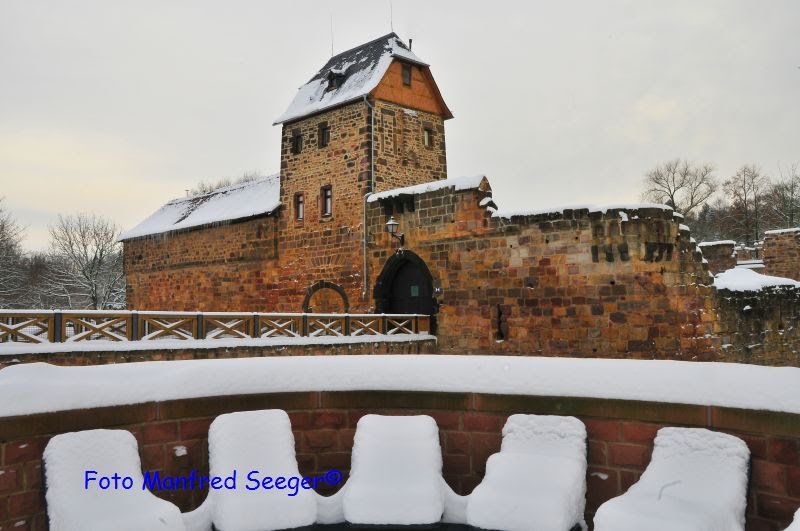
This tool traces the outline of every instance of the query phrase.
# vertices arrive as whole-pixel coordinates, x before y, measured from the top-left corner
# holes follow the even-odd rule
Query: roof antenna
[[[331,49],[331,57],[333,57],[334,53],[334,44],[333,23],[333,15],[331,10],[330,15],[330,29]]]
[[[393,25],[393,5],[392,0],[389,0],[390,12],[390,29],[392,33],[394,32]]]

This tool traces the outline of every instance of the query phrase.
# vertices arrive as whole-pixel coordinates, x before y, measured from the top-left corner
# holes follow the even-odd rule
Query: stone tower
[[[287,110],[275,123],[282,125],[280,180],[280,199],[282,206],[278,226],[279,277],[292,280],[285,287],[286,299],[284,310],[321,312],[362,311],[369,309],[365,256],[372,235],[363,233],[366,194],[443,179],[447,177],[444,121],[452,117],[426,64],[392,33],[332,57],[301,89]],[[306,296],[300,308],[292,295],[304,289]]]

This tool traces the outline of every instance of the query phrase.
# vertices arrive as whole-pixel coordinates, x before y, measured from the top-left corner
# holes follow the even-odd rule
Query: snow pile
[[[356,100],[371,93],[381,81],[395,57],[423,66],[428,65],[409,50],[396,34],[392,33],[385,36],[332,57],[314,77],[299,89],[295,97],[287,109],[273,124],[279,124],[291,121],[337,106]],[[341,76],[341,84],[335,88],[329,88],[330,76]]]
[[[504,426],[501,452],[488,457],[486,475],[470,496],[467,506],[467,524],[484,529],[501,529],[509,531],[566,531],[578,523],[585,529],[583,518],[586,492],[586,429],[581,421],[573,417],[527,415],[511,415]]]
[[[390,190],[374,194],[368,198],[368,202],[373,202],[402,195],[414,195],[439,190],[453,186],[455,191],[477,189],[485,178],[482,174],[476,176],[452,178],[400,188]]]
[[[800,368],[759,366],[731,363],[612,359],[588,359],[468,355],[333,355],[143,362],[88,366],[61,367],[42,363],[30,363],[8,366],[0,370],[0,417],[77,409],[205,397],[284,392],[381,390],[390,391],[419,391],[577,397],[664,402],[794,413],[800,413]]]
[[[646,529],[652,531],[744,531],[749,459],[749,450],[742,440],[734,436],[698,428],[662,428],[657,435],[651,461],[639,481],[623,495],[608,501],[599,508],[594,519],[594,531],[614,531]]]
[[[161,530],[184,530],[181,514],[176,506],[153,495],[150,491],[142,489],[144,479],[142,474],[137,442],[130,432],[122,430],[89,430],[58,435],[49,440],[43,456],[46,479],[46,495],[49,529],[53,531],[107,531],[111,529],[122,531]],[[97,478],[114,476],[115,472],[122,477],[127,476],[133,479],[130,490],[124,490],[122,481],[119,482],[119,490],[102,490],[96,481],[89,482],[88,489],[84,489],[88,470],[97,471]]]
[[[280,206],[280,190],[279,173],[254,180],[221,188],[205,194],[171,200],[135,227],[121,234],[120,241],[151,235],[250,217],[270,213]]]
[[[758,291],[765,288],[778,286],[794,288],[800,287],[800,282],[787,278],[764,275],[756,272],[750,269],[742,268],[733,268],[717,274],[714,281],[714,285],[718,290],[726,289],[732,291]]]
[[[229,531],[244,531],[256,529],[267,531],[311,525],[316,521],[316,501],[313,491],[300,487],[295,496],[288,496],[295,490],[261,489],[250,491],[243,487],[247,482],[246,474],[250,471],[259,470],[258,479],[267,476],[300,477],[295,454],[295,443],[288,414],[281,410],[260,410],[219,415],[212,423],[209,429],[209,463],[211,476],[227,477],[235,470],[246,477],[237,477],[237,488],[232,490],[224,489],[210,489],[209,494],[203,505],[211,505],[207,511],[215,527]],[[205,513],[205,507],[197,510]]]
[[[347,522],[357,524],[423,525],[440,522],[444,512],[444,503],[441,450],[439,440],[438,428],[434,419],[427,415],[409,416],[392,416],[366,415],[359,420],[354,440],[351,474],[347,482],[343,500],[344,515]]]
[[[732,240],[721,240],[717,241],[700,242],[698,245],[700,247],[707,247],[723,245],[736,245],[736,242]]]
[[[787,531],[800,531],[800,509],[794,514],[794,519],[792,523],[789,527],[784,530]]]
[[[797,227],[793,228],[781,229],[771,230],[765,231],[764,235],[776,235],[780,234],[789,233],[800,232],[800,227]]]

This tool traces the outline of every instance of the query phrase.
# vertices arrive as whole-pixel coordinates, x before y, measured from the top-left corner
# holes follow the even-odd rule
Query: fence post
[[[62,327],[63,323],[63,316],[61,311],[54,311],[53,330],[53,342],[64,342],[64,336]]]
[[[252,330],[251,337],[256,338],[260,337],[260,322],[258,313],[254,313],[252,320]]]
[[[419,315],[415,314],[413,322],[413,333],[418,335],[419,331]]]
[[[302,315],[302,327],[301,336],[305,337],[308,336],[308,316],[305,312]]]
[[[352,335],[351,334],[351,325],[350,316],[349,314],[345,314],[344,321],[344,326],[343,335],[348,336]]]
[[[196,318],[197,320],[197,328],[196,339],[204,339],[205,337],[204,322],[203,313],[198,313]]]
[[[131,311],[131,321],[130,340],[135,341],[139,340],[139,317],[137,311]]]
[[[381,314],[381,333],[385,335],[386,334],[388,334],[388,320],[386,316],[386,314]]]

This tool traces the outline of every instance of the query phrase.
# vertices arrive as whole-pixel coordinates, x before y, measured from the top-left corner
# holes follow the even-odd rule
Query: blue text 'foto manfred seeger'
[[[316,489],[319,484],[336,485],[342,481],[343,475],[339,470],[331,469],[322,475],[302,477],[296,476],[274,476],[266,475],[257,470],[253,470],[241,475],[245,478],[240,487],[239,480],[240,475],[237,470],[233,470],[230,475],[224,476],[201,475],[198,470],[193,470],[187,475],[175,476],[163,474],[157,471],[145,471],[141,485],[136,485],[132,476],[123,476],[116,473],[108,476],[100,475],[96,470],[86,470],[84,477],[84,489],[113,490],[131,490],[139,487],[143,490],[202,490],[206,488],[217,490],[234,490],[241,488],[249,491],[270,490],[286,491],[287,496],[296,496],[301,489],[309,490]]]

